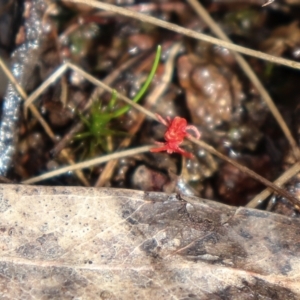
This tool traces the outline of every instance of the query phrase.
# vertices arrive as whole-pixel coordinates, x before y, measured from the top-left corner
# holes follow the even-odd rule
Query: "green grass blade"
[[[113,108],[115,104],[117,97],[117,92],[118,91],[114,90],[113,89],[111,98],[108,104],[108,111],[111,111]]]
[[[161,54],[161,48],[160,44],[157,48],[155,59],[150,72],[145,82],[142,87],[136,95],[136,96],[131,100],[136,103],[137,102],[141,99],[147,90],[152,81],[157,69],[159,62]],[[129,110],[130,106],[131,105],[127,105],[123,107],[114,112],[112,115],[113,118],[119,117],[121,115],[125,113]]]

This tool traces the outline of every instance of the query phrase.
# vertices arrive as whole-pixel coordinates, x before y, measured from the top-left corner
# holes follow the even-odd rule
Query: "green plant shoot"
[[[160,44],[157,48],[155,59],[150,72],[145,82],[139,91],[136,95],[132,100],[133,102],[137,103],[143,96],[147,90],[152,81],[157,69],[159,62],[161,54],[161,47]],[[127,105],[122,108],[119,109],[114,113],[114,117],[117,117],[125,113],[129,110],[130,106],[131,105]]]
[[[98,146],[100,146],[104,151],[108,152],[107,146],[107,142],[104,138],[113,135],[126,135],[126,133],[119,131],[109,129],[108,126],[112,119],[117,118],[125,113],[130,109],[130,105],[126,105],[116,110],[113,110],[117,99],[117,92],[113,90],[111,98],[107,106],[104,109],[99,101],[93,103],[88,118],[80,114],[80,118],[85,125],[88,131],[76,135],[76,139],[92,138],[90,145],[90,152]],[[156,72],[159,62],[161,54],[161,46],[158,46],[153,64],[150,72],[145,82],[132,101],[136,103],[143,97],[150,85]]]

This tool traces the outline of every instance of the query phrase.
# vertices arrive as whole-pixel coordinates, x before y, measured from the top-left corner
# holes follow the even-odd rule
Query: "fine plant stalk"
[[[101,9],[119,14],[125,16],[132,18],[167,29],[192,38],[204,41],[210,43],[215,44],[240,53],[251,56],[274,63],[284,65],[296,69],[300,69],[300,63],[290,60],[275,56],[248,48],[234,44],[233,43],[218,39],[196,31],[182,27],[172,23],[141,13],[136,12],[125,8],[114,5],[109,4],[101,1],[89,0],[68,0],[68,2],[79,3],[96,8]]]
[[[74,64],[69,62],[66,62],[66,64],[69,68],[83,76],[85,78],[92,83],[102,88],[106,91],[111,93],[115,90],[108,85],[106,84],[102,81],[96,78],[85,71],[81,68]],[[149,117],[156,120],[156,118],[155,114],[150,111],[137,103],[133,102],[132,100],[125,96],[117,92],[117,97],[136,109],[142,112]]]
[[[17,81],[15,77],[14,77],[12,73],[0,57],[0,67],[14,86],[20,95],[23,99],[23,100],[25,104],[28,99],[29,98],[27,94],[23,88]],[[56,141],[56,137],[54,133],[48,124],[39,112],[35,105],[34,104],[30,102],[28,105],[29,108],[34,117],[36,118],[44,129],[48,136],[54,141]],[[79,179],[85,186],[89,186],[89,183],[82,172],[80,170],[76,170],[76,174]],[[65,149],[64,150],[63,148],[62,155],[70,164],[74,164],[73,160]],[[67,65],[63,65],[60,69],[64,71],[67,69]],[[55,71],[55,75],[58,76],[57,74]]]
[[[298,161],[300,158],[300,152],[297,143],[293,137],[291,132],[278,109],[274,103],[270,95],[246,60],[237,52],[233,52],[237,62],[259,92],[264,101],[266,102],[269,108],[282,130],[290,144],[293,151],[294,156]],[[196,12],[208,25],[211,29],[214,34],[225,41],[230,42],[232,41],[229,38],[212,18],[207,11],[201,4],[198,0],[187,0],[188,3],[193,7]]]
[[[44,180],[63,174],[71,171],[80,170],[85,168],[89,168],[96,165],[107,162],[114,159],[119,159],[124,157],[131,156],[147,152],[152,148],[152,144],[151,146],[147,145],[149,146],[143,146],[138,148],[130,149],[110,154],[92,159],[81,162],[74,165],[66,166],[67,167],[62,167],[53,171],[48,172],[36,177],[31,178],[26,180],[21,183],[25,184],[31,184]]]
[[[277,186],[282,187],[283,185],[300,171],[300,162],[298,162],[295,164],[277,178],[274,182]],[[267,188],[255,196],[252,200],[247,203],[246,207],[253,208],[255,208],[263,203],[266,199],[266,198],[270,196],[272,192],[273,191]]]
[[[150,72],[145,82],[142,87],[136,95],[131,101],[137,103],[143,96],[147,90],[152,81],[157,69],[159,62],[161,54],[161,46],[159,45],[156,52],[155,59]],[[131,106],[127,105],[117,110],[113,115],[114,119],[115,118],[127,112],[130,107]]]

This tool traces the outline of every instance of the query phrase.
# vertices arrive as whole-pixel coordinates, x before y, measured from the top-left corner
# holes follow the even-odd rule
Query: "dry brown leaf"
[[[300,221],[282,216],[251,209],[230,207],[216,202],[191,197],[180,200],[176,195],[128,190],[69,187],[54,187],[7,185],[0,185],[0,200],[0,299],[189,299],[299,299],[300,249],[299,235]]]

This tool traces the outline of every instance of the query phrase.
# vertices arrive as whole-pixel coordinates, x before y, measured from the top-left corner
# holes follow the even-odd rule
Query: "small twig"
[[[295,206],[299,207],[300,205],[300,201],[288,192],[271,182],[253,171],[221,153],[211,146],[204,142],[195,138],[189,136],[189,140],[218,157],[225,161],[226,161],[231,164],[237,168],[241,171],[247,174],[251,177],[255,179],[271,189],[275,192],[279,194],[292,202]]]
[[[25,102],[28,97],[27,94],[22,87],[17,81],[11,72],[7,67],[1,58],[0,56],[0,66],[9,80],[14,86],[15,88],[23,99]],[[55,136],[50,127],[40,114],[36,108],[36,107],[32,105],[32,106],[29,107],[32,113],[38,120],[44,129],[45,131],[51,139],[55,139]]]
[[[79,121],[78,119],[78,123],[75,124],[64,136],[54,147],[50,152],[51,157],[56,157],[66,146],[73,138],[78,132],[83,130],[84,129],[84,125],[81,120]]]
[[[278,123],[290,144],[294,155],[297,160],[300,160],[300,152],[297,144],[292,134],[283,118],[273,101],[268,92],[250,66],[244,58],[240,54],[233,52],[234,55],[238,63],[244,72],[248,77],[259,92],[261,96],[267,104],[274,117]],[[231,41],[218,25],[211,17],[203,6],[196,0],[187,0],[188,3],[194,8],[196,12],[208,25],[216,36],[228,42],[232,42]]]
[[[264,7],[273,3],[275,0],[269,0],[264,4],[261,6]]]
[[[71,69],[77,72],[91,82],[96,85],[111,93],[115,90],[110,87],[83,70],[77,66],[73,64],[68,62],[69,63],[66,63]],[[117,97],[133,107],[151,118],[156,120],[156,118],[155,114],[146,109],[140,105],[136,103],[135,104],[132,100],[125,96],[117,92],[116,93]]]
[[[118,93],[113,89],[102,81],[97,79],[77,66],[69,62],[62,65],[40,86],[28,97],[24,91],[26,96],[25,106],[28,106],[40,96],[44,91],[46,89],[54,82],[69,68],[76,72],[77,72],[85,78],[92,83],[96,85],[100,88],[111,93],[114,91],[118,97],[128,104],[144,113],[146,115],[147,115],[151,118],[156,119],[155,114],[146,109],[129,99],[129,98]]]
[[[186,3],[180,2],[167,2],[165,3],[161,1],[157,3],[149,3],[143,2],[138,4],[134,4],[127,7],[133,11],[143,11],[144,13],[148,13],[153,11],[157,11],[157,10],[165,12],[171,12],[182,13],[187,7]],[[98,12],[97,15],[104,16],[110,16],[113,14],[108,11],[106,12]]]
[[[19,93],[25,102],[28,98],[28,97],[26,93],[22,87],[17,81],[14,77],[10,70],[7,67],[0,57],[0,66],[3,70],[6,75],[11,82]],[[29,104],[28,106],[30,110],[35,117],[40,123],[44,129],[45,131],[52,140],[53,141],[57,140],[56,139],[55,135],[50,127],[33,104]],[[89,186],[88,182],[81,171],[77,171],[76,174],[80,180],[84,185]],[[63,153],[62,151],[62,155],[70,164],[74,163],[75,162],[71,159],[66,151],[64,151]]]
[[[15,88],[23,99],[24,100],[26,100],[28,98],[27,94],[22,87],[17,81],[11,72],[7,67],[3,61],[1,57],[0,58],[0,66],[9,80],[14,86]],[[44,129],[45,131],[51,139],[55,139],[55,136],[50,127],[38,111],[35,106],[31,106],[29,107],[32,113],[37,119],[40,123]]]
[[[0,175],[0,183],[10,184],[15,183],[13,181],[5,177]]]
[[[174,24],[140,13],[127,9],[117,6],[97,1],[91,0],[68,0],[68,2],[79,3],[93,7],[113,12],[145,22],[185,35],[197,39],[202,40],[206,42],[218,45],[243,54],[251,56],[274,63],[284,65],[296,69],[300,69],[300,63],[290,60],[279,57],[274,56],[258,51],[254,50],[215,38],[209,36]]]
[[[8,79],[14,86],[23,99],[25,99],[27,98],[27,94],[26,93],[19,83],[17,81],[9,69],[4,62],[0,56],[0,66]]]
[[[299,162],[295,164],[292,167],[282,174],[279,178],[274,181],[274,185],[275,184],[280,187],[283,185],[300,171],[300,164]],[[270,189],[266,189],[259,193],[245,206],[251,208],[255,208],[261,204],[267,197],[271,195],[271,193]]]
[[[66,71],[67,67],[67,65],[66,64],[62,64],[56,71],[39,86],[31,95],[27,97],[27,98],[24,102],[24,107],[25,109],[32,103],[52,84]]]
[[[130,67],[145,56],[145,55],[146,54],[142,53],[141,54],[127,60],[119,67],[115,69],[104,79],[103,78],[103,83],[110,86],[118,77],[121,74]],[[84,107],[84,111],[88,110],[96,99],[99,99],[105,91],[102,87],[97,87],[93,93],[88,101],[86,106]]]
[[[119,159],[124,157],[131,156],[142,153],[147,152],[153,147],[151,146],[142,146],[142,147],[131,149],[110,154],[89,160],[79,163],[58,169],[33,178],[26,180],[21,183],[26,184],[31,184],[60,175],[71,171],[78,170],[91,167],[98,164],[104,163],[111,160],[115,159]]]

